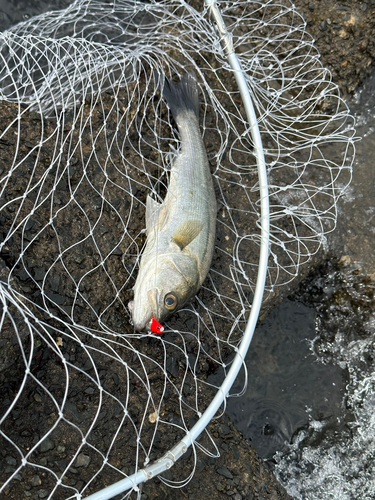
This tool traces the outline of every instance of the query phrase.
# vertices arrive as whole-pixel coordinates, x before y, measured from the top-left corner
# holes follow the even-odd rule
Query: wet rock
[[[221,424],[223,425],[220,425],[220,431],[222,435],[228,435],[231,431],[229,427],[225,424]]]

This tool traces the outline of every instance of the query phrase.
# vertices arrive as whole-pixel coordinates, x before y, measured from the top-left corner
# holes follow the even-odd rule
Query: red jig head
[[[160,335],[163,333],[164,329],[164,327],[158,322],[154,316],[152,316],[150,327],[151,332]]]

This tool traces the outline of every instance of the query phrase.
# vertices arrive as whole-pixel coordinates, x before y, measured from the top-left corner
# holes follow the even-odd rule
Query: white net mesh
[[[221,368],[223,378],[241,337],[251,305],[259,252],[259,192],[253,148],[239,93],[207,14],[182,1],[142,3],[120,0],[113,3],[78,0],[68,8],[31,19],[0,34],[0,133],[1,315],[0,380],[3,396],[1,403],[1,433],[9,464],[0,472],[4,490],[23,499],[21,476],[25,479],[42,470],[46,498],[61,499],[83,496],[130,474],[164,454],[185,435],[209,403],[216,389],[206,382],[209,374]],[[354,123],[324,67],[302,20],[288,0],[277,2],[224,2],[219,5],[252,93],[264,145],[269,179],[271,215],[270,269],[267,290],[291,281],[324,241],[324,235],[335,228],[337,200],[349,181],[354,151]],[[178,133],[154,78],[154,70],[174,78],[194,69],[200,85],[202,133],[212,168],[218,202],[216,247],[209,277],[192,303],[170,319],[163,337],[135,334],[126,305],[130,301],[144,240],[145,199],[150,192],[161,201],[167,191],[169,164],[179,146]],[[162,480],[177,487],[193,477],[195,451],[180,470]],[[203,438],[199,446],[215,456],[218,452],[212,439],[207,447]]]

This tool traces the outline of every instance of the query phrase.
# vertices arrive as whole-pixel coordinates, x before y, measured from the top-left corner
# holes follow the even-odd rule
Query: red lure
[[[164,329],[164,327],[158,322],[154,316],[152,316],[150,327],[151,332],[161,335],[163,333]]]

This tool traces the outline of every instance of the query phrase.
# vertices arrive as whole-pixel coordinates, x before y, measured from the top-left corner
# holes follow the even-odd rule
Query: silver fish
[[[212,178],[204,145],[199,126],[199,93],[196,78],[193,73],[186,73],[177,85],[165,78],[163,94],[177,124],[181,142],[181,148],[171,167],[170,178],[167,195],[162,203],[157,202],[148,195],[146,203],[146,227],[147,239],[134,289],[134,300],[129,303],[135,330],[139,331],[149,329],[154,317],[161,324],[173,313],[184,306],[198,291],[206,277],[211,264],[214,247],[216,219],[216,202]]]

